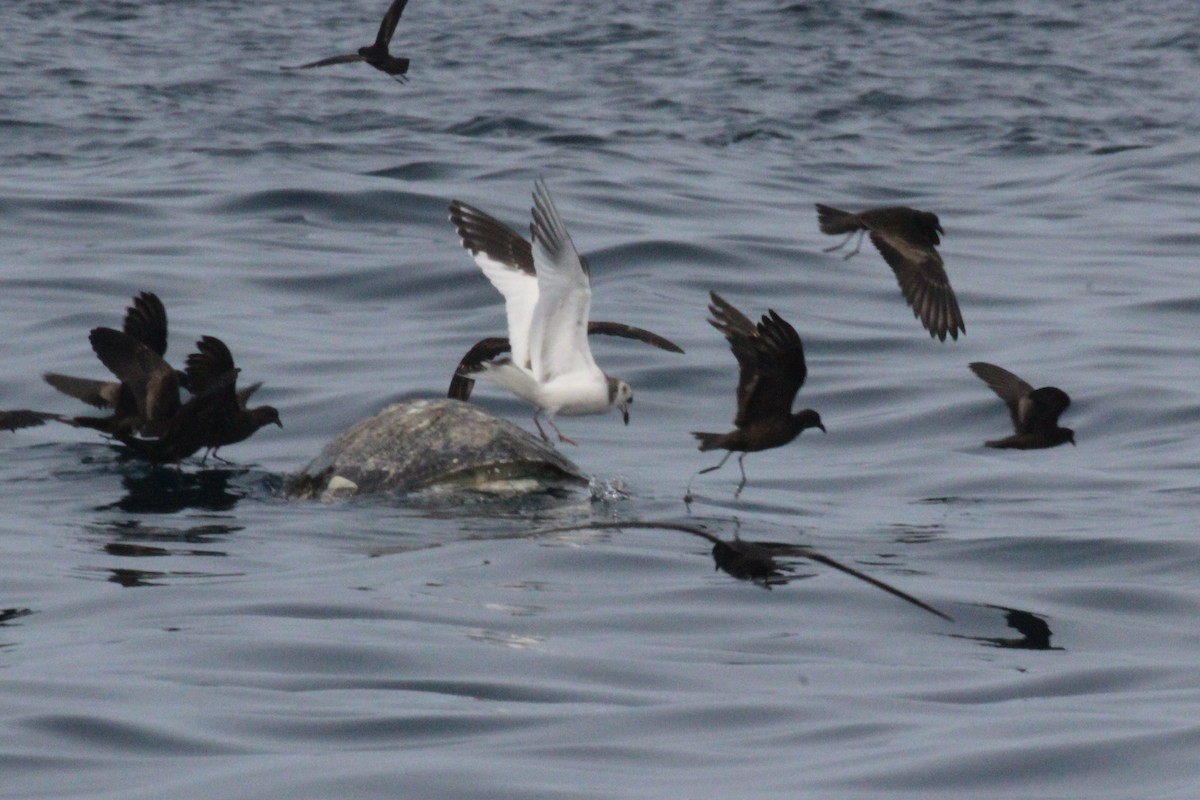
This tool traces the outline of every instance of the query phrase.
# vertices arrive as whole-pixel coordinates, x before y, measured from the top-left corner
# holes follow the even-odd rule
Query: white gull
[[[488,279],[505,298],[511,357],[481,364],[469,377],[495,382],[535,406],[534,421],[543,439],[549,440],[538,419],[542,411],[561,442],[575,443],[558,430],[553,416],[601,414],[616,406],[628,425],[632,389],[626,381],[608,376],[594,362],[587,339],[591,299],[590,270],[586,260],[577,251],[543,181],[535,181],[531,225],[532,265],[522,253],[507,246],[512,233],[489,216],[457,200],[451,203],[451,219],[458,228],[464,245]]]

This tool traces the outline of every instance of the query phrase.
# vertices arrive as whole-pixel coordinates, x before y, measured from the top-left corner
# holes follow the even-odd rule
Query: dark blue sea
[[[1200,280],[1200,22],[1194,2],[791,2],[784,0],[451,3],[411,0],[391,46],[413,61],[405,85],[361,63],[294,72],[279,69],[370,44],[388,0],[6,2],[0,11],[0,407],[86,413],[40,380],[43,371],[105,377],[86,336],[93,326],[118,326],[134,293],[156,291],[171,315],[170,361],[179,366],[200,335],[220,336],[284,422],[221,452],[235,464],[185,462],[181,474],[125,460],[97,434],[60,425],[0,434],[0,797],[134,800],[252,798],[1194,798],[1200,790]],[[502,300],[459,244],[446,204],[460,198],[525,231],[534,179],[544,178],[594,278],[593,317],[645,326],[681,344],[683,356],[616,339],[592,343],[598,363],[636,391],[628,428],[615,415],[558,419],[594,489],[506,504],[398,498],[319,502],[284,500],[278,487],[342,430],[399,399],[442,396],[460,356],[476,340],[506,332]],[[818,409],[828,430],[745,460],[749,484],[736,500],[737,463],[687,482],[721,454],[698,452],[689,431],[731,428],[737,367],[725,340],[705,320],[710,289],[756,318],[771,307],[798,328],[809,372],[796,406]],[[871,245],[844,262],[816,227],[815,201],[851,209],[906,204],[940,214],[943,256],[967,325],[958,342],[931,340],[904,303],[891,271]],[[642,521],[700,524],[715,535],[802,545],[905,590],[954,618],[947,622],[819,563],[796,562],[797,580],[768,590],[714,570],[707,541]],[[1021,453],[982,446],[1012,431],[1004,405],[966,366],[984,360],[1069,393],[1077,445]],[[478,385],[474,402],[530,430],[530,408],[495,387]],[[625,529],[547,532],[597,522],[627,522]]]

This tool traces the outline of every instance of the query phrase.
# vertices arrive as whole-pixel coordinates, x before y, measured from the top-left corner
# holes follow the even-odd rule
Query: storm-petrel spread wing
[[[109,328],[100,327],[92,330],[89,336],[94,352],[104,365],[121,381],[124,391],[128,391],[133,400],[136,411],[108,433],[124,433],[157,436],[163,432],[180,407],[180,375],[155,351],[129,334]]]
[[[58,415],[55,414],[22,409],[0,411],[0,430],[13,431],[26,428],[41,426],[47,421],[60,419]]]
[[[710,323],[725,335],[739,365],[739,379],[737,391],[738,410],[734,421],[736,429],[725,434],[696,432],[692,433],[700,442],[700,450],[725,449],[729,451],[717,466],[700,470],[701,474],[719,469],[734,451],[738,451],[742,480],[735,492],[736,498],[747,483],[743,463],[744,454],[782,446],[790,442],[804,430],[815,427],[825,430],[818,412],[808,408],[793,415],[791,408],[795,397],[805,380],[807,372],[801,340],[794,328],[771,309],[757,325],[716,293],[711,291]]]
[[[98,408],[113,409],[116,413],[110,418],[83,418],[82,424],[88,427],[97,427],[103,430],[110,427],[120,427],[119,419],[135,412],[136,408],[132,396],[122,390],[122,383],[70,376],[53,373],[45,373],[44,380],[59,391]],[[167,348],[168,327],[166,311],[159,297],[151,292],[140,292],[133,300],[133,304],[127,308],[122,330],[161,356],[165,355]]]
[[[334,56],[296,66],[281,66],[285,70],[321,67],[337,64],[363,61],[403,82],[410,63],[408,58],[393,56],[389,51],[389,46],[396,27],[408,0],[394,0],[383,17],[375,41],[372,45],[359,48],[357,53]]]
[[[846,239],[825,252],[837,250],[846,245],[855,233],[859,233],[859,244],[844,258],[848,258],[859,252],[862,236],[868,232],[873,243],[894,272],[904,296],[916,316],[931,335],[944,342],[948,333],[956,341],[959,332],[965,333],[965,325],[941,257],[936,248],[940,242],[939,233],[944,234],[936,214],[905,207],[889,207],[869,209],[856,214],[816,203],[820,230],[831,235],[846,234]]]
[[[990,363],[973,362],[968,367],[1005,402],[1009,410],[1015,433],[1005,438],[984,443],[992,448],[1037,449],[1053,447],[1068,442],[1075,444],[1073,430],[1058,426],[1059,417],[1070,405],[1070,397],[1059,388],[1051,386],[1036,389],[1013,373]]]

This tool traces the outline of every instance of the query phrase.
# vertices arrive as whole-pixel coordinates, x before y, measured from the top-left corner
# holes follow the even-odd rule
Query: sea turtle
[[[324,497],[343,494],[405,493],[421,490],[448,492],[471,491],[498,494],[513,494],[587,484],[587,477],[553,447],[511,423],[494,416],[475,405],[451,399],[405,401],[388,406],[374,417],[361,421],[333,440],[301,473],[289,480],[286,494],[297,497]]]

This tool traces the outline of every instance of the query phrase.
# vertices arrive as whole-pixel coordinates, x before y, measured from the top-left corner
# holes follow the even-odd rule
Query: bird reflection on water
[[[979,604],[979,607],[1002,611],[1006,625],[1019,633],[1021,637],[993,637],[953,635],[957,638],[966,639],[997,648],[1031,650],[1064,650],[1050,644],[1052,632],[1048,624],[1043,618],[1028,611],[991,604]]]
[[[781,559],[802,559],[823,564],[869,584],[941,618],[953,622],[951,617],[895,587],[804,546],[785,543],[744,540],[736,537],[726,540],[695,524],[648,521],[589,522],[581,525],[542,529],[537,533],[548,533],[585,530],[640,528],[678,531],[702,538],[713,544],[712,555],[717,569],[741,580],[748,580],[767,588],[784,584],[801,576],[795,574],[792,565]]]
[[[207,469],[194,472],[183,472],[169,466],[150,466],[122,476],[122,485],[126,492],[125,496],[100,510],[117,510],[132,514],[155,513],[176,513],[187,510],[230,511],[249,491],[230,484],[232,478],[248,473],[247,469]]]

